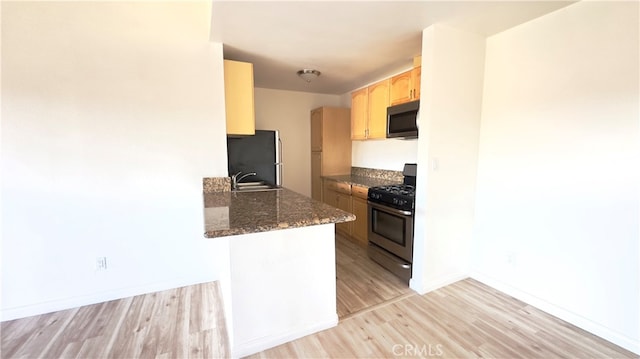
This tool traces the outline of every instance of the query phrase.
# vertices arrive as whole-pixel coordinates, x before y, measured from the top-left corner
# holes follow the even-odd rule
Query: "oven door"
[[[413,240],[413,212],[401,210],[390,207],[369,201],[368,203],[369,221],[368,238],[370,242],[411,263],[412,262]]]

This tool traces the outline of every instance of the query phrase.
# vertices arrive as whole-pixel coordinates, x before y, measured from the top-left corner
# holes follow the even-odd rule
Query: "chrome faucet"
[[[254,176],[258,173],[254,172],[242,174],[242,172],[239,172],[231,176],[232,185],[232,189],[237,189],[238,183],[240,183],[241,180],[249,176]]]

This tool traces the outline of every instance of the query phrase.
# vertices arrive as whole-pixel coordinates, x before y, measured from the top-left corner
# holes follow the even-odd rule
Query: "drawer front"
[[[335,191],[341,193],[347,194],[351,194],[351,185],[346,183],[339,182],[330,180],[325,181],[325,187],[326,189]]]
[[[351,188],[351,192],[354,197],[362,198],[363,199],[367,199],[368,193],[368,187],[353,185]]]

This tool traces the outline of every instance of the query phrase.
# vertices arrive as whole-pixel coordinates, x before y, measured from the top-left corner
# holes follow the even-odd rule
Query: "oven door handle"
[[[410,211],[402,210],[389,207],[378,204],[374,202],[368,201],[368,205],[372,206],[372,207],[385,212],[407,216],[411,216],[412,212]]]

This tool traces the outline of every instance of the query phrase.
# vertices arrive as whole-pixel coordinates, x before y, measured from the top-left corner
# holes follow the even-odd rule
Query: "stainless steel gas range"
[[[368,195],[368,214],[369,222],[368,236],[369,240],[368,253],[370,258],[399,277],[407,281],[411,278],[412,270],[414,227],[414,212],[416,176],[417,164],[405,164],[403,172],[404,177],[403,184],[373,187],[369,188]]]

